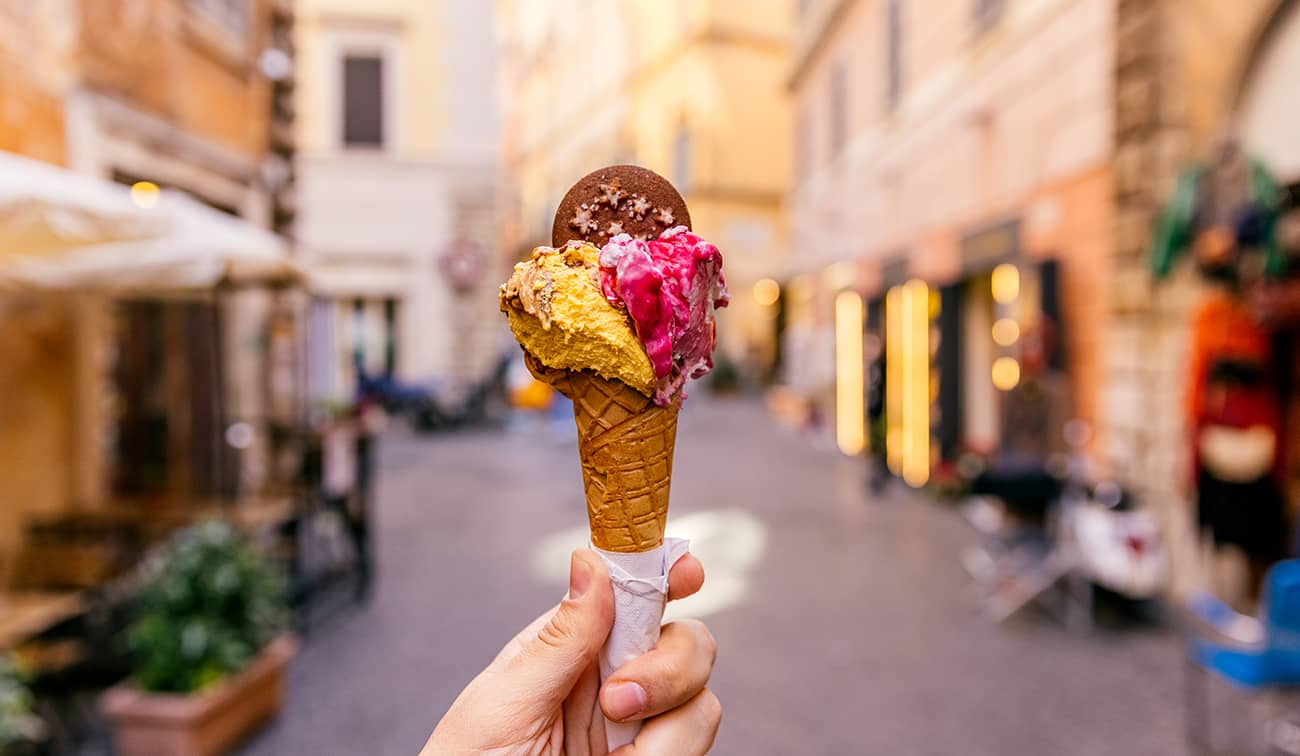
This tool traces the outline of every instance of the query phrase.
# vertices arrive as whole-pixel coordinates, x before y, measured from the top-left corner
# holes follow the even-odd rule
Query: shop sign
[[[1018,257],[1019,253],[1020,222],[1018,218],[972,233],[962,239],[961,248],[963,271],[968,274],[986,272],[999,264]]]
[[[441,272],[455,292],[459,294],[466,294],[474,290],[481,280],[485,272],[486,264],[485,255],[478,243],[468,240],[460,239],[452,242],[440,256],[439,265]]]

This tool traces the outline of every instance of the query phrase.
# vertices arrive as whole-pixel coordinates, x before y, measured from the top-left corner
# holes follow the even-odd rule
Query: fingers
[[[701,691],[685,705],[647,721],[633,743],[614,751],[612,756],[703,756],[711,748],[721,721],[721,704],[710,690],[706,689]]]
[[[569,594],[550,617],[535,633],[518,638],[517,653],[501,661],[500,670],[516,696],[522,691],[528,691],[529,705],[541,711],[554,710],[571,690],[581,675],[594,661],[610,630],[613,619],[613,597],[606,568],[600,557],[590,550],[577,550],[572,556]]]
[[[597,702],[600,685],[598,664],[592,663],[581,675],[573,690],[566,698],[563,705],[563,717],[565,737],[565,752],[567,756],[588,756],[607,753],[604,720]]]
[[[652,650],[614,671],[601,689],[600,704],[607,717],[616,721],[647,718],[675,708],[694,698],[707,685],[716,657],[716,641],[703,623],[695,620],[685,620],[664,625],[659,641]]]
[[[670,570],[668,600],[675,600],[687,597],[699,591],[704,581],[704,573],[703,566],[696,557],[688,553],[678,560]]]

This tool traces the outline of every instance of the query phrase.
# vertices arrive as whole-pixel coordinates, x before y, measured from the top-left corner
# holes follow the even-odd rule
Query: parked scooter
[[[472,386],[468,390],[454,391],[450,386],[442,384],[432,387],[419,400],[409,407],[406,414],[414,430],[424,433],[436,433],[497,424],[501,421],[506,405],[504,382],[495,375],[488,379]]]
[[[1101,588],[1133,601],[1156,599],[1167,577],[1167,552],[1153,516],[1135,507],[1131,496],[1115,481],[1088,484],[1088,470],[1078,446],[1059,474],[1037,471],[1024,475],[990,475],[977,478],[971,489],[976,494],[964,508],[965,516],[983,537],[980,545],[964,552],[962,562],[975,581],[974,590],[985,614],[995,621],[1002,622],[1032,603],[1042,605],[1073,629],[1084,630],[1091,628],[1096,588]]]
[[[1094,487],[1091,497],[1084,504],[1066,510],[1068,521],[1064,524],[1078,558],[1078,567],[1092,582],[1129,599],[1146,600],[1156,598],[1168,578],[1168,555],[1157,524],[1151,514],[1134,506],[1131,498],[1117,483],[1107,481]]]

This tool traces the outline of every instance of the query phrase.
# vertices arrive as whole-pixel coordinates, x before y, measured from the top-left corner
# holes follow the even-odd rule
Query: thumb
[[[545,711],[561,703],[596,658],[610,631],[613,620],[613,597],[606,565],[594,551],[584,549],[574,551],[571,560],[569,593],[551,617],[537,632],[535,637],[523,639],[521,651],[509,664],[507,676],[518,691],[528,691],[528,697]]]

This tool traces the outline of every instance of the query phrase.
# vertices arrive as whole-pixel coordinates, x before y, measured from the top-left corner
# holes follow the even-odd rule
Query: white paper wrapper
[[[601,684],[618,668],[651,650],[658,641],[668,588],[668,574],[672,566],[688,552],[689,541],[667,537],[663,545],[651,551],[638,553],[615,553],[593,548],[604,560],[609,570],[615,603],[614,624],[600,656]],[[617,723],[606,720],[605,725],[609,750],[631,743],[640,729],[641,722]]]

